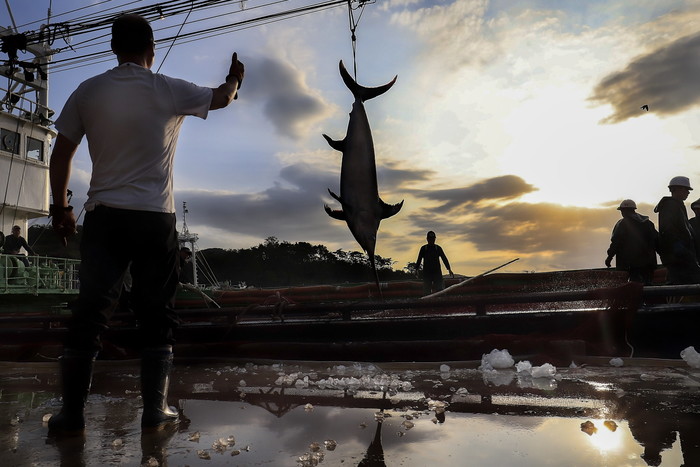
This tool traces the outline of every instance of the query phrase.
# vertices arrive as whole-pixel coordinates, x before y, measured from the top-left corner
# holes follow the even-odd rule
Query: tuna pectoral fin
[[[397,204],[390,205],[380,200],[381,205],[382,209],[382,219],[388,218],[398,213],[402,207],[404,200]]]
[[[345,215],[345,213],[341,210],[332,210],[328,205],[324,205],[324,208],[327,214],[332,218],[345,221],[346,220]]]
[[[342,204],[343,204],[343,202],[340,197],[329,189],[328,190],[329,194],[335,199]]]
[[[345,141],[344,139],[339,141],[331,139],[330,137],[325,134],[321,135],[324,137],[330,146],[334,149],[338,151],[343,152],[345,145]]]

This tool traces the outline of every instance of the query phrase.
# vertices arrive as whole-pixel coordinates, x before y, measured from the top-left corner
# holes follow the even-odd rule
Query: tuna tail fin
[[[352,77],[346,69],[341,59],[339,63],[340,74],[344,82],[355,98],[363,102],[378,96],[389,90],[394,84],[396,82],[397,76],[394,77],[393,80],[386,84],[378,87],[365,87],[358,84]]]
[[[333,210],[326,204],[324,204],[324,208],[327,214],[331,217],[338,220],[341,220],[345,221],[346,219],[344,211],[340,210]]]
[[[324,137],[330,146],[334,149],[338,151],[343,152],[345,145],[345,139],[339,141],[335,140],[334,140],[325,134],[321,135]]]
[[[382,211],[381,219],[385,219],[395,215],[400,211],[402,207],[404,202],[403,200],[399,203],[392,205],[386,203],[380,199],[380,203]]]

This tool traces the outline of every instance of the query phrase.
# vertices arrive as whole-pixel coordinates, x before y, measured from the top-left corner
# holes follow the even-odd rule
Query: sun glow
[[[618,430],[617,423],[610,421],[597,420],[592,423],[594,428],[586,431],[589,435],[589,441],[600,453],[606,453],[619,450],[622,446],[623,440],[622,430]]]

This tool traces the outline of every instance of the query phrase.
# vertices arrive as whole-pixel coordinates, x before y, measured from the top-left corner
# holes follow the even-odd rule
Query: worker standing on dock
[[[423,270],[424,296],[444,289],[444,283],[440,261],[441,258],[451,276],[454,277],[448,259],[443,250],[439,245],[435,244],[436,236],[435,232],[429,231],[426,236],[428,243],[422,246],[419,252],[416,264],[416,274],[420,270],[421,264],[424,260]]]
[[[613,228],[610,247],[608,248],[605,263],[609,269],[614,256],[616,263],[616,269],[629,272],[629,281],[642,283],[649,286],[652,282],[654,271],[657,265],[656,253],[658,246],[658,233],[653,223],[649,218],[636,212],[637,207],[635,202],[629,198],[621,202],[618,208],[622,217]]]
[[[132,275],[131,304],[138,322],[141,354],[141,391],[144,407],[141,423],[143,430],[155,429],[178,422],[178,413],[166,403],[172,359],[173,332],[179,321],[173,307],[178,280],[179,264],[173,189],[173,165],[178,134],[185,116],[192,115],[205,119],[209,111],[226,107],[233,101],[244,77],[244,67],[234,52],[225,82],[214,89],[151,72],[155,56],[155,43],[152,29],[146,18],[128,13],[119,17],[113,22],[111,45],[119,66],[82,82],[69,98],[55,123],[58,133],[50,161],[50,178],[54,205],[50,209],[54,229],[64,243],[76,231],[76,220],[66,196],[72,160],[83,137],[87,137],[92,165],[92,171],[81,244],[80,291],[72,311],[60,364],[62,377],[63,405],[60,413],[49,419],[49,431],[58,434],[81,434],[85,429],[84,407],[90,388],[94,361],[102,346],[100,339],[117,304],[127,268]]]
[[[697,259],[694,234],[688,219],[686,208],[684,203],[692,189],[688,177],[682,176],[676,176],[671,179],[668,187],[672,195],[662,198],[654,210],[659,216],[659,251],[662,263],[667,269],[667,284],[700,284],[700,267]]]

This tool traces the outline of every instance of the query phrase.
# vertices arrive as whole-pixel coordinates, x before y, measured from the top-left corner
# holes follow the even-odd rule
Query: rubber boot
[[[167,425],[179,422],[178,412],[176,408],[168,406],[167,399],[170,372],[172,368],[173,357],[172,346],[162,346],[164,347],[146,349],[142,352],[141,367],[141,390],[144,407],[141,424],[142,428],[158,430],[163,428]]]
[[[59,359],[61,375],[61,381],[63,405],[60,412],[49,419],[48,424],[50,434],[61,435],[78,435],[84,433],[85,425],[84,409],[90,389],[94,364],[97,354],[96,352],[67,349]]]

